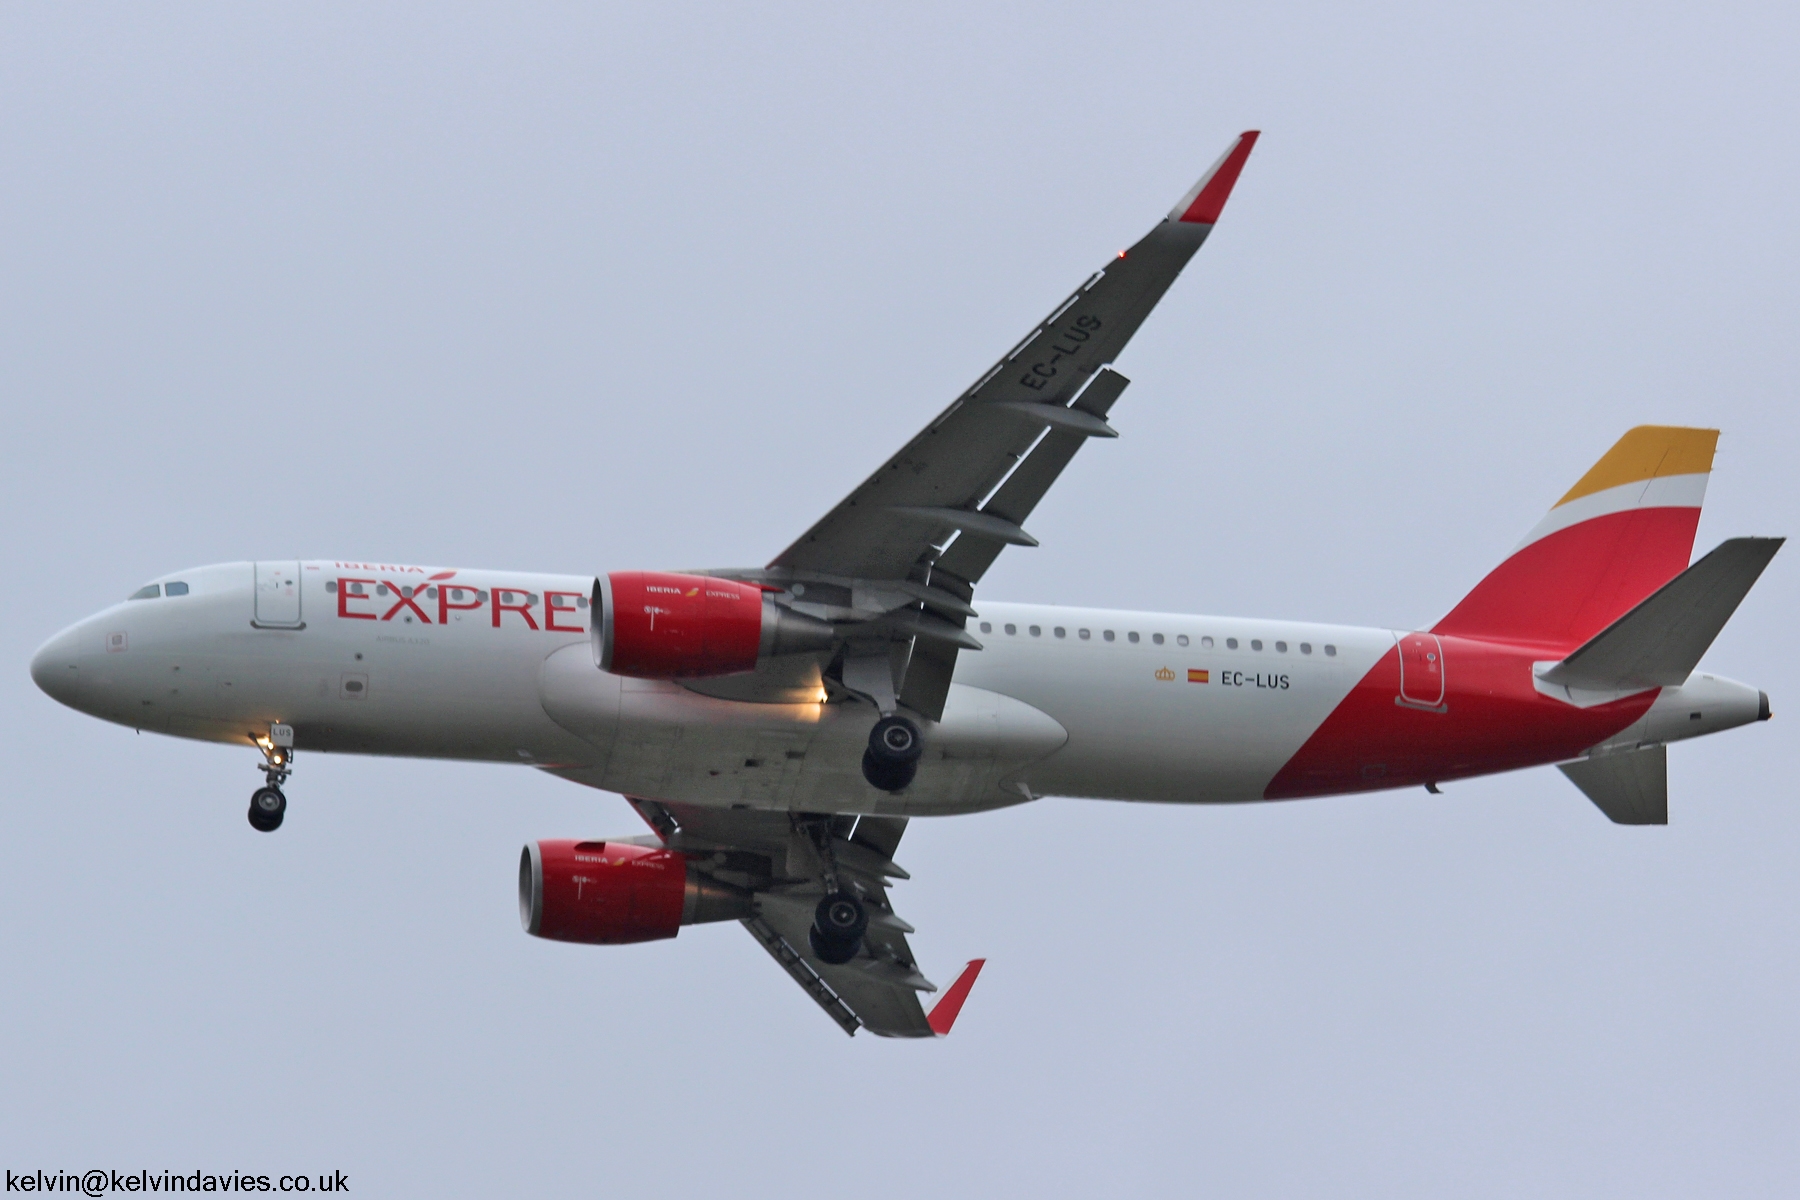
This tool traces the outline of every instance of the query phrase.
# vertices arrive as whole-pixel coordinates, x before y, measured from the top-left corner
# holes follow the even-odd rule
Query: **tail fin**
[[[1432,629],[1436,633],[1527,643],[1566,652],[1586,642],[1687,568],[1717,441],[1718,430],[1641,425],[1628,431],[1569,491],[1511,554]]]

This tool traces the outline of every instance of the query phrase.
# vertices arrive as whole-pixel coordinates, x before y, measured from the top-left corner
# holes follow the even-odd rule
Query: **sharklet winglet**
[[[1169,220],[1192,224],[1212,225],[1216,223],[1259,136],[1261,131],[1245,131],[1169,213]]]
[[[933,1033],[940,1037],[948,1036],[986,960],[976,959],[970,961],[962,972],[933,1007],[927,1019]]]

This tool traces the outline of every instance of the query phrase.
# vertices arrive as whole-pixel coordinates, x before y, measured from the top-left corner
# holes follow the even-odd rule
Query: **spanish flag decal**
[[[1205,669],[1188,669],[1187,674],[1188,682],[1192,683],[1205,684],[1209,683],[1209,671]]]

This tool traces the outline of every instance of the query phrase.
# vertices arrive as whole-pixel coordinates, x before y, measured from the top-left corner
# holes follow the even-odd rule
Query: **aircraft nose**
[[[80,669],[76,650],[77,630],[71,629],[64,631],[44,644],[31,659],[30,672],[33,680],[47,695],[65,705],[76,707]]]

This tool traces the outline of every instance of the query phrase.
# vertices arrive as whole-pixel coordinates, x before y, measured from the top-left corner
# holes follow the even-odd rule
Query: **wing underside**
[[[897,702],[933,720],[940,717],[958,653],[981,648],[966,628],[975,586],[1006,545],[1037,545],[1023,524],[1083,444],[1091,438],[1117,436],[1105,418],[1129,381],[1109,367],[1209,235],[1259,134],[1243,133],[1160,224],[1090,277],[935,419],[764,569],[724,573],[784,589],[780,602],[816,618],[850,624],[843,652],[819,671],[889,713]]]
[[[891,859],[908,822],[903,818],[869,816],[855,817],[716,809],[628,798],[666,846],[679,850],[722,882],[753,892],[756,913],[741,923],[838,1026],[853,1035],[859,1028],[887,1037],[930,1037],[949,1028],[936,1029],[919,996],[939,990],[920,971],[906,936],[913,928],[895,914],[888,895],[889,881],[907,876]],[[808,937],[816,904],[829,890],[848,889],[860,897],[871,918],[859,952],[847,963],[833,964],[816,957]]]

